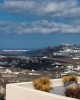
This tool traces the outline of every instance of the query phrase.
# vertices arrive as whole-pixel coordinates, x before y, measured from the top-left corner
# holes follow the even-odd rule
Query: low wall
[[[32,82],[23,82],[25,83],[20,83],[8,84],[6,87],[6,100],[78,100],[76,99],[70,98],[58,95],[44,92],[42,91],[35,90],[33,87]],[[63,79],[55,79],[50,81],[52,81],[52,87],[57,86],[62,86],[63,85],[62,80]],[[80,78],[79,79],[80,81]]]

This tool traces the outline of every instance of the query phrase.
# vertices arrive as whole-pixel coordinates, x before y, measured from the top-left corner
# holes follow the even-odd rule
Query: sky
[[[30,49],[43,48],[49,46],[51,46],[60,45],[61,43],[80,44],[80,0],[0,0],[0,49]]]

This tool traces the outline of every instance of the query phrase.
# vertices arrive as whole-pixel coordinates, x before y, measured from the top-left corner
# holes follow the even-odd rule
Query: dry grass
[[[77,77],[74,75],[70,75],[72,76],[64,76],[63,78],[63,82],[67,82],[76,81],[77,83]]]
[[[33,80],[33,84],[35,89],[47,92],[49,92],[50,88],[50,85],[51,83],[49,79],[45,77],[40,77],[42,78],[39,78],[35,80]]]

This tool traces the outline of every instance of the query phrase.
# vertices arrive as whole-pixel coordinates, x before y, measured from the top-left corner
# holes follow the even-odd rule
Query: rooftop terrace
[[[77,99],[66,97],[56,93],[57,89],[56,91],[56,87],[59,87],[59,91],[61,86],[62,88],[63,84],[62,79],[55,79],[50,81],[52,81],[52,87],[53,87],[55,91],[54,90],[53,94],[51,93],[47,93],[42,91],[36,90],[34,88],[32,84],[32,82],[28,82],[18,83],[8,84],[6,87],[6,100],[79,100]],[[78,77],[78,83],[80,83],[80,77]],[[61,92],[61,91],[59,93],[63,94]]]

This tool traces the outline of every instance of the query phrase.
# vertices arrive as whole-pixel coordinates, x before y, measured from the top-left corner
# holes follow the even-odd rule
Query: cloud
[[[10,12],[18,13],[27,14],[33,14],[39,16],[43,16],[47,17],[45,16],[52,17],[58,17],[62,18],[63,16],[63,18],[70,17],[75,17],[80,16],[80,8],[78,4],[78,0],[5,0],[3,4],[2,3],[2,8]]]
[[[45,20],[41,20],[43,21],[37,21],[30,23],[25,23],[27,22],[22,23],[8,22],[0,22],[0,31],[3,31],[4,33],[8,33],[12,34],[10,33],[21,34],[29,34],[33,33],[46,34],[62,33],[64,33],[75,34],[73,33],[77,34],[75,33],[80,33],[80,24],[76,25],[76,24],[71,25],[71,24],[58,23],[54,22],[49,22]]]

